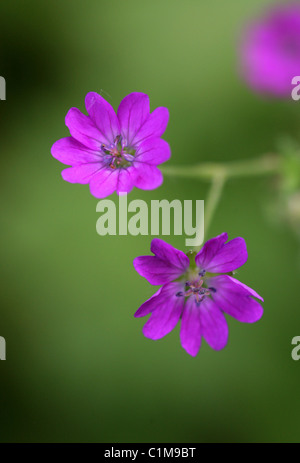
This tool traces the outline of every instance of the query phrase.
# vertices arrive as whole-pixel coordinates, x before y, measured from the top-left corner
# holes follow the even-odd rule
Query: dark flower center
[[[205,270],[201,270],[198,275],[199,277],[191,281],[187,280],[185,283],[185,291],[181,291],[176,294],[177,297],[183,297],[188,298],[186,297],[194,296],[196,300],[197,306],[203,301],[205,297],[210,296],[211,294],[216,292],[216,289],[212,287],[205,287]]]
[[[127,146],[127,140],[123,139],[121,135],[118,135],[115,139],[113,143],[109,145],[101,144],[101,151],[103,154],[104,161],[106,165],[112,169],[122,168],[126,168],[130,166],[134,159],[136,150],[134,147]]]

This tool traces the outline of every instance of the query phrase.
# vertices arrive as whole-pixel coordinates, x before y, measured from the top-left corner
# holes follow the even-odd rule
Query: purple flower
[[[170,158],[170,149],[168,143],[160,138],[167,126],[169,115],[167,108],[159,107],[150,113],[149,97],[142,93],[131,93],[122,100],[116,114],[111,105],[97,93],[89,92],[85,99],[86,108],[89,115],[84,115],[76,108],[71,108],[66,116],[65,122],[70,131],[71,137],[62,138],[53,144],[51,152],[54,158],[67,165],[73,166],[62,171],[63,180],[73,183],[89,184],[92,195],[98,198],[104,198],[117,190],[117,194],[130,192],[134,186],[144,190],[150,190],[159,187],[163,180],[161,171],[156,167]]]
[[[144,326],[143,332],[146,337],[155,340],[160,339],[174,329],[181,318],[181,324],[180,337],[182,346],[190,355],[196,356],[200,348],[202,336],[214,350],[223,349],[227,343],[228,337],[228,328],[224,312],[242,322],[253,323],[260,319],[263,313],[262,307],[253,297],[263,300],[255,291],[228,274],[243,265],[247,260],[247,251],[244,239],[238,237],[226,243],[228,236],[226,232],[206,242],[199,252],[191,252],[186,254],[160,239],[152,239],[151,250],[155,256],[142,256],[134,259],[134,267],[139,274],[144,277],[153,285],[164,285],[136,311],[135,317],[142,317],[151,313],[151,316]]]
[[[290,96],[292,88],[291,82],[293,77],[299,75],[300,65],[300,7],[299,3],[290,3],[278,6],[269,10],[266,16],[249,26],[244,35],[241,48],[241,64],[243,77],[254,90],[262,93],[274,95],[278,97],[285,97]]]

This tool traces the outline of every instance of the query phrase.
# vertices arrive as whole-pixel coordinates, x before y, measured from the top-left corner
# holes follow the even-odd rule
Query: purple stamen
[[[132,162],[134,160],[134,156],[126,153],[124,153],[122,154],[124,159],[127,161]]]
[[[184,296],[184,293],[180,291],[181,292],[178,292],[176,293],[176,297],[180,297]]]

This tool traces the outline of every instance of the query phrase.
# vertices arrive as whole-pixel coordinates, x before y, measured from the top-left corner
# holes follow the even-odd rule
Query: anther
[[[123,153],[123,156],[126,161],[132,162],[134,160],[134,156],[126,153]]]
[[[212,292],[215,293],[217,292],[216,288],[212,287],[207,288]]]
[[[180,291],[181,292],[177,292],[176,295],[176,297],[181,297],[185,294],[184,293]]]

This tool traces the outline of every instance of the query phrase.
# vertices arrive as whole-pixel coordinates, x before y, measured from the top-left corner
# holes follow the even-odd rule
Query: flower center
[[[194,296],[196,300],[197,306],[203,301],[205,297],[209,296],[217,290],[212,287],[206,287],[205,278],[205,269],[199,272],[196,278],[194,273],[194,278],[191,280],[185,280],[185,291],[181,291],[176,294],[177,297],[183,297],[188,298],[186,297]]]
[[[127,140],[123,139],[121,135],[118,135],[115,139],[113,143],[109,145],[101,144],[101,151],[103,154],[104,161],[106,165],[112,169],[122,168],[126,168],[130,166],[134,159],[136,150],[132,147],[127,146]]]

